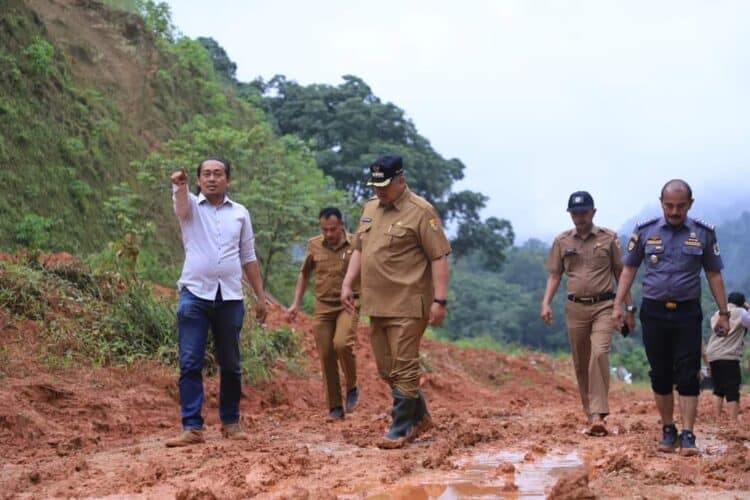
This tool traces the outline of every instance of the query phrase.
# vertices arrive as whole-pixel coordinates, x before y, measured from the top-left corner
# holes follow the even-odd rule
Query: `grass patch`
[[[242,371],[249,384],[253,385],[271,378],[274,369],[284,367],[293,372],[301,372],[302,368],[300,364],[300,344],[298,335],[288,328],[274,329],[265,329],[253,324],[252,327],[245,329],[245,333],[241,337],[240,345],[242,360]]]
[[[165,347],[176,343],[173,304],[155,299],[148,285],[140,280],[125,280],[114,274],[95,275],[78,263],[62,264],[45,270],[37,265],[0,263],[0,305],[17,319],[33,320],[39,323],[44,340],[41,355],[44,364],[52,368],[64,368],[78,364],[91,364],[130,363],[136,359],[154,357]]]
[[[427,338],[450,344],[460,348],[471,348],[488,350],[510,355],[518,355],[530,352],[529,348],[515,343],[502,342],[490,336],[466,337],[452,340],[444,336],[437,330],[428,327],[424,336]]]

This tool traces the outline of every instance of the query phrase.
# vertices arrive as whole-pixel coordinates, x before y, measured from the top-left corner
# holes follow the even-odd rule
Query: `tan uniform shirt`
[[[623,268],[621,251],[619,241],[615,232],[609,229],[595,226],[585,240],[581,239],[575,228],[565,231],[556,237],[551,248],[547,264],[547,272],[557,274],[568,274],[567,293],[580,297],[591,297],[613,291],[614,281],[614,275],[619,275]]]
[[[300,270],[306,280],[311,276],[315,272],[315,283],[314,294],[316,301],[315,312],[322,312],[322,309],[341,308],[340,296],[342,285],[353,250],[353,236],[347,233],[342,243],[335,248],[331,248],[322,235],[317,236],[308,240],[306,254]],[[360,290],[360,284],[358,279],[353,286],[353,291],[358,294]]]
[[[361,273],[363,310],[368,316],[426,318],[433,300],[431,262],[450,253],[451,249],[436,211],[432,205],[406,188],[403,194],[390,206],[381,205],[377,198],[370,199],[364,206],[353,246],[362,253]]]

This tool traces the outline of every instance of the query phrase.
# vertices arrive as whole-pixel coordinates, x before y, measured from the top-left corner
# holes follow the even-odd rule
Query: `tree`
[[[198,37],[197,41],[207,50],[212,62],[217,76],[225,83],[237,84],[236,75],[237,65],[229,57],[225,50],[213,38],[207,37]]]
[[[295,245],[299,245],[317,231],[315,214],[324,205],[338,205],[346,209],[346,196],[316,167],[311,153],[303,142],[293,136],[277,138],[266,124],[261,122],[246,129],[236,129],[228,125],[215,123],[205,117],[197,116],[183,127],[178,137],[165,145],[165,153],[152,155],[138,165],[142,178],[164,177],[175,165],[196,166],[206,157],[219,155],[231,161],[230,196],[247,207],[250,213],[255,233],[256,254],[261,266],[264,283],[273,293],[286,296],[291,293],[297,268],[291,255]],[[151,187],[155,203],[170,203],[169,198],[165,197],[158,182],[154,182]],[[197,167],[190,167],[189,174],[194,184]]]
[[[268,82],[256,81],[254,85],[262,96],[261,103],[279,134],[295,134],[307,142],[314,153],[318,166],[335,180],[336,186],[349,192],[353,200],[361,200],[370,196],[371,190],[366,184],[369,163],[377,156],[387,152],[401,155],[404,159],[410,188],[433,204],[447,223],[455,222],[458,227],[453,244],[455,255],[464,256],[474,249],[481,249],[487,262],[498,268],[503,264],[503,253],[513,242],[513,233],[510,221],[493,218],[482,221],[480,213],[488,198],[484,194],[468,191],[455,193],[451,191],[454,182],[463,178],[464,164],[458,159],[445,159],[434,150],[428,140],[419,134],[413,122],[406,118],[404,111],[391,103],[383,103],[362,79],[349,75],[343,77],[343,83],[337,86],[318,84],[303,86],[278,74]]]

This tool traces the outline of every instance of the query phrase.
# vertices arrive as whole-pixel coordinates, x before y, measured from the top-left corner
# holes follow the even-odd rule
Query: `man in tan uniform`
[[[360,394],[357,384],[356,357],[354,352],[358,319],[358,310],[351,312],[344,309],[340,299],[341,287],[353,250],[351,235],[347,234],[343,224],[341,212],[335,207],[326,207],[319,212],[319,221],[322,234],[309,240],[305,257],[299,273],[293,302],[287,311],[287,317],[290,321],[294,320],[298,311],[310,276],[315,273],[315,300],[313,330],[320,358],[327,398],[330,420],[344,419],[344,415],[338,366],[339,362],[345,376],[347,392],[346,401],[346,412],[354,411]],[[359,292],[359,280],[354,283],[354,296],[357,297]]]
[[[581,191],[571,194],[567,208],[575,227],[562,233],[554,239],[547,263],[548,277],[540,315],[543,321],[549,325],[552,321],[551,303],[564,273],[568,276],[567,284],[566,321],[574,366],[583,408],[588,418],[587,434],[596,436],[607,434],[604,418],[608,415],[609,363],[608,357],[612,338],[611,314],[615,295],[613,291],[614,280],[618,280],[623,267],[619,241],[614,231],[593,225],[595,211],[593,198],[588,192]],[[629,294],[625,298],[627,314],[625,323],[630,331],[635,327],[635,310]]]
[[[441,325],[445,314],[449,269],[447,257],[451,250],[435,209],[427,201],[411,192],[406,185],[401,156],[384,154],[370,166],[371,176],[368,185],[375,186],[376,196],[365,204],[354,241],[354,250],[341,291],[341,300],[349,310],[354,310],[353,286],[361,272],[363,310],[371,320],[371,342],[379,373],[392,389],[393,403],[391,427],[378,445],[383,448],[398,448],[411,441],[432,426],[425,399],[419,387],[421,371],[419,360],[419,344],[427,325]]]

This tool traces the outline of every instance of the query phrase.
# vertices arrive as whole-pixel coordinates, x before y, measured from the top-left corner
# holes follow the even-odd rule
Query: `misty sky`
[[[750,151],[750,1],[540,1],[347,1],[290,2],[170,0],[175,25],[187,37],[210,36],[219,42],[238,65],[238,78],[243,81],[282,74],[301,83],[339,83],[341,75],[353,74],[363,78],[380,98],[402,107],[442,156],[459,158],[467,165],[466,178],[457,188],[478,190],[491,197],[485,214],[511,219],[519,243],[532,236],[547,240],[571,224],[564,207],[571,191],[587,188],[598,203],[597,223],[617,229],[651,203],[657,215],[655,202],[663,182],[681,176],[692,184],[697,199],[692,215],[711,215],[718,205],[750,206],[746,200]]]

